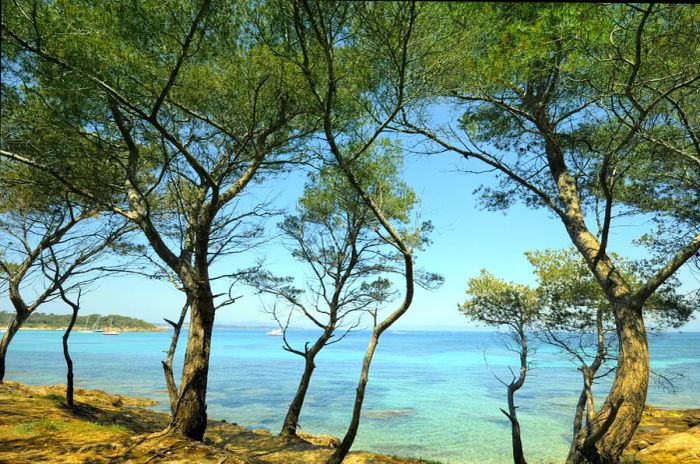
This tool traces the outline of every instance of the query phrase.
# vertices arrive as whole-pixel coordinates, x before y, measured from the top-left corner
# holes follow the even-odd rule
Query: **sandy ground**
[[[329,448],[313,445],[300,439],[288,440],[261,431],[253,432],[234,424],[211,421],[203,443],[164,435],[160,433],[168,423],[168,415],[144,409],[154,403],[148,400],[112,395],[101,391],[76,389],[76,406],[72,409],[65,406],[63,399],[63,386],[33,387],[13,382],[0,383],[0,462],[16,464],[33,463],[200,463],[237,464],[322,464],[333,450]],[[345,460],[345,464],[415,464],[430,461],[409,460],[368,453],[351,453]]]

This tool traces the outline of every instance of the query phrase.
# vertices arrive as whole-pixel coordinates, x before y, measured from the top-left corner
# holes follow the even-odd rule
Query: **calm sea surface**
[[[365,414],[353,449],[435,459],[450,463],[498,464],[510,461],[510,431],[508,421],[498,409],[505,406],[505,389],[494,377],[494,373],[509,381],[508,365],[517,365],[514,355],[500,348],[496,334],[472,332],[400,332],[384,334],[374,359],[365,405]],[[214,331],[208,398],[209,416],[252,427],[278,431],[304,365],[300,357],[281,350],[281,337],[266,336],[266,330],[219,328]],[[73,333],[70,339],[78,386],[152,398],[161,401],[157,409],[166,410],[167,404],[160,362],[169,343],[170,333],[125,333],[111,338],[97,333]],[[536,352],[535,365],[517,398],[526,454],[531,463],[561,462],[569,446],[571,417],[579,390],[580,376],[571,362],[544,346]],[[317,367],[300,422],[305,431],[343,436],[350,415],[357,375],[368,334],[359,332],[326,349],[318,356]],[[661,372],[684,374],[673,393],[651,386],[648,403],[670,407],[700,407],[700,366],[700,333],[676,333],[657,336],[651,342],[652,368]],[[15,337],[8,353],[7,378],[31,384],[65,383],[60,339],[62,332],[23,330]],[[312,331],[297,330],[289,338],[301,342],[314,336]]]

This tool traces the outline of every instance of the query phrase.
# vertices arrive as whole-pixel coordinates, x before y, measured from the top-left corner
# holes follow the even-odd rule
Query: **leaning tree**
[[[31,315],[44,305],[60,297],[65,291],[69,293],[116,272],[129,272],[132,268],[133,258],[123,259],[132,248],[127,236],[135,228],[123,220],[113,217],[101,217],[98,209],[79,204],[58,185],[46,176],[36,175],[30,170],[0,161],[0,296],[8,300],[15,312],[0,341],[0,383],[4,378],[7,352],[13,337]]]
[[[543,342],[556,348],[576,365],[582,376],[582,386],[573,418],[573,438],[594,419],[596,411],[593,384],[615,372],[617,358],[615,324],[610,303],[588,268],[587,264],[575,248],[534,251],[525,253],[532,266],[538,285],[536,290],[542,306],[534,326],[535,336]],[[693,296],[682,292],[679,280],[673,276],[664,282],[645,304],[645,322],[650,333],[657,334],[664,330],[681,326],[689,320],[697,308],[698,302]],[[637,284],[646,278],[649,268],[647,260],[631,261],[612,254],[626,280]],[[671,381],[665,374],[651,370],[651,373],[667,385]],[[573,445],[568,459],[573,459],[576,453]]]
[[[396,309],[383,318],[375,317],[361,369],[350,423],[340,445],[328,459],[327,464],[340,464],[349,451],[357,434],[372,360],[381,335],[411,307],[417,276],[414,266],[414,250],[425,243],[421,240],[421,228],[406,228],[392,219],[371,193],[371,187],[355,167],[360,158],[366,157],[404,106],[416,95],[423,80],[420,72],[410,73],[414,27],[422,7],[412,2],[378,3],[296,0],[292,2],[269,2],[276,6],[276,13],[269,22],[260,24],[260,30],[268,46],[302,76],[302,88],[307,93],[308,112],[320,121],[319,147],[333,158],[351,186],[375,216],[381,235],[402,259],[402,298]],[[426,282],[439,283],[438,276],[426,275]]]
[[[497,380],[506,387],[508,410],[500,409],[511,423],[511,445],[514,464],[526,464],[522,442],[520,425],[517,415],[517,408],[514,395],[524,386],[530,366],[533,348],[529,339],[542,310],[542,300],[535,289],[522,284],[507,282],[494,276],[483,268],[479,276],[469,279],[467,290],[468,299],[460,305],[459,310],[470,319],[499,330],[507,337],[504,347],[518,355],[519,361],[517,375],[509,368],[513,377],[508,383],[497,376]]]
[[[607,398],[587,426],[575,437],[573,462],[616,463],[640,421],[645,402],[649,376],[649,356],[644,316],[650,296],[700,249],[700,200],[700,135],[698,131],[700,69],[697,36],[697,16],[691,7],[675,5],[527,5],[503,4],[477,9],[469,5],[435,6],[435,16],[422,24],[435,34],[434,67],[441,72],[433,77],[433,91],[426,94],[425,105],[402,113],[401,130],[420,136],[436,150],[454,152],[466,161],[467,171],[494,171],[500,182],[481,188],[481,201],[489,209],[505,209],[519,200],[534,208],[545,208],[561,222],[610,304],[619,341],[617,371]],[[653,272],[640,282],[628,282],[610,250],[610,231],[623,217],[654,221],[659,227],[653,232],[668,246]],[[460,118],[434,118],[436,97],[443,112],[460,111]]]
[[[389,276],[401,271],[401,258],[378,231],[380,226],[375,216],[333,160],[325,160],[318,171],[313,173],[298,202],[296,214],[288,215],[279,226],[293,257],[302,264],[307,271],[301,287],[296,287],[293,277],[277,277],[267,272],[253,274],[247,282],[259,291],[275,298],[270,310],[282,330],[284,349],[304,358],[304,370],[297,390],[286,415],[280,434],[284,436],[295,436],[301,411],[315,366],[316,357],[324,347],[340,341],[368,317],[376,318],[376,310],[388,302],[394,294]],[[408,224],[416,198],[413,192],[399,177],[401,161],[394,149],[385,149],[359,159],[353,168],[364,181],[370,195],[392,221]],[[287,330],[293,314],[301,315],[321,331],[313,342],[305,343],[303,349],[295,346],[287,339]]]
[[[255,4],[210,1],[157,3],[108,3],[96,8],[76,2],[44,3],[29,0],[3,4],[2,35],[3,85],[20,101],[6,117],[13,119],[13,132],[4,132],[0,152],[4,158],[49,173],[72,193],[134,223],[152,250],[177,279],[176,285],[185,293],[190,307],[189,332],[177,402],[168,431],[201,440],[207,423],[206,394],[211,337],[217,303],[213,281],[224,276],[209,275],[212,263],[223,256],[254,245],[262,230],[258,220],[267,210],[252,198],[243,198],[244,191],[268,173],[284,169],[297,140],[304,138],[307,121],[300,116],[295,85],[291,85],[286,63],[258,43],[250,20]]]

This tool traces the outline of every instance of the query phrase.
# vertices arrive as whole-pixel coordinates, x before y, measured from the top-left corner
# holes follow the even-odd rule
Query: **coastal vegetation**
[[[269,306],[269,311],[279,326],[283,337],[284,349],[304,358],[304,370],[296,393],[290,405],[280,432],[281,436],[296,436],[299,418],[314,370],[316,357],[325,346],[339,342],[349,333],[358,328],[368,317],[376,327],[379,310],[393,295],[392,283],[386,276],[402,272],[400,257],[375,230],[381,225],[354,188],[347,181],[339,167],[331,162],[326,162],[312,176],[299,200],[296,215],[287,215],[279,226],[289,243],[290,253],[309,268],[311,276],[302,288],[296,288],[292,277],[277,277],[267,272],[252,273],[246,280],[256,291],[273,296],[274,300]],[[373,155],[357,163],[356,167],[373,202],[384,211],[386,218],[407,226],[415,203],[415,194],[397,177],[401,162],[396,153],[390,151]],[[287,331],[294,312],[299,312],[321,330],[316,340],[296,348],[287,340]],[[416,236],[425,236],[431,227],[426,223],[419,229],[406,232]],[[432,281],[437,283],[440,278],[432,276]],[[431,286],[427,279],[423,284]]]
[[[278,439],[297,440],[299,416],[319,351],[366,321],[370,328],[348,427],[337,447],[322,458],[326,464],[344,463],[358,433],[372,362],[382,335],[411,309],[416,288],[436,288],[443,278],[416,267],[416,255],[429,247],[430,220],[417,213],[420,198],[402,178],[404,161],[411,156],[444,154],[464,161],[465,172],[478,177],[481,207],[505,211],[517,204],[549,212],[562,226],[573,248],[567,251],[533,251],[529,255],[539,287],[508,283],[486,272],[468,281],[469,298],[460,308],[471,319],[508,330],[521,363],[506,387],[515,463],[525,464],[514,395],[525,385],[532,339],[552,344],[576,360],[584,376],[567,464],[611,464],[619,462],[643,416],[650,375],[648,336],[650,328],[678,327],[696,311],[698,295],[680,295],[674,275],[688,262],[700,263],[700,139],[698,15],[687,5],[554,4],[291,1],[227,2],[216,0],[87,4],[77,1],[20,0],[2,3],[2,134],[0,140],[0,292],[13,305],[0,346],[0,383],[10,342],[19,328],[61,323],[66,328],[62,346],[68,368],[66,403],[75,410],[68,339],[72,328],[87,326],[87,316],[79,316],[81,295],[99,281],[127,272],[165,281],[184,296],[179,321],[166,321],[175,328],[163,367],[172,410],[160,438],[203,441],[209,424],[206,399],[216,311],[235,304],[244,285],[270,297],[268,309],[282,330],[285,349],[304,358],[304,371]],[[273,275],[262,260],[250,268],[250,258],[272,237],[267,225],[283,216],[272,201],[251,193],[257,187],[274,188],[276,180],[291,173],[310,176],[295,213],[284,215],[280,228],[299,267],[311,273],[298,288],[293,277]],[[643,223],[635,243],[645,251],[637,261],[613,252],[611,231],[627,217]],[[291,316],[301,314],[322,332],[301,350],[285,337]],[[596,408],[590,386],[598,376],[609,373],[613,378],[607,397]],[[179,383],[172,368],[185,317],[190,317]],[[72,310],[71,316],[44,316],[36,311],[46,303],[60,301]],[[113,328],[151,329],[138,321],[109,316]],[[445,208],[461,200],[447,197]]]
[[[102,314],[91,314],[87,315],[81,315],[76,318],[75,325],[75,330],[90,330],[88,331],[100,330],[111,327],[117,330],[130,331],[156,331],[161,329],[155,325],[140,319],[116,314],[100,315]],[[31,315],[23,325],[24,329],[39,329],[46,330],[65,329],[68,325],[71,319],[71,315],[36,312]],[[10,322],[14,314],[6,311],[0,311],[0,327],[6,327]]]
[[[530,367],[536,358],[533,341],[553,346],[576,365],[582,376],[582,388],[573,418],[573,437],[577,436],[584,427],[588,428],[596,413],[593,385],[613,372],[615,368],[609,366],[617,360],[617,341],[610,303],[588,271],[585,262],[574,249],[560,250],[548,250],[526,253],[538,283],[536,288],[504,281],[483,270],[479,276],[469,280],[467,288],[468,299],[460,306],[460,310],[466,317],[502,331],[506,348],[518,356],[517,376],[511,368],[512,379],[508,382],[496,377],[507,389],[508,411],[501,410],[511,422],[513,458],[516,464],[525,464],[525,460],[514,394],[523,387]],[[649,330],[654,333],[664,329],[679,327],[686,323],[698,309],[698,299],[678,291],[679,282],[672,277],[650,299],[646,307]],[[628,282],[639,280],[635,273],[641,272],[640,265],[616,257]],[[658,374],[663,381],[673,382],[662,374]],[[575,442],[568,458],[573,459]]]

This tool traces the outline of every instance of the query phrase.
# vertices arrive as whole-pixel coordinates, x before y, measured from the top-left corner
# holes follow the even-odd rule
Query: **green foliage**
[[[577,332],[596,332],[596,311],[601,310],[608,331],[613,323],[611,304],[603,292],[599,284],[591,274],[588,266],[579,253],[573,247],[568,249],[533,251],[525,253],[538,282],[537,292],[546,306],[546,311],[542,312],[541,322],[551,330]],[[680,281],[672,276],[646,301],[644,309],[649,329],[660,330],[679,327],[686,323],[699,308],[697,298],[680,292]],[[645,279],[655,266],[647,261],[630,261],[613,254],[620,271],[630,285],[637,286]]]
[[[607,322],[612,322],[612,313],[608,302],[600,286],[591,273],[586,263],[574,248],[567,249],[535,251],[526,252],[526,256],[532,267],[538,283],[537,291],[545,305],[542,312],[540,323],[549,330],[578,333],[596,333],[596,314],[598,309],[602,310]]]
[[[82,330],[87,322],[87,329],[92,331],[92,327],[100,317],[100,328],[104,329],[109,326],[110,320],[113,329],[131,329],[154,330],[158,328],[155,325],[139,319],[126,316],[116,315],[104,315],[93,314],[77,317],[74,330]],[[49,328],[56,329],[68,327],[72,315],[65,315],[59,314],[34,312],[29,317],[22,327],[27,329],[38,328]],[[14,312],[0,311],[0,327],[6,327],[14,316]]]
[[[352,170],[361,182],[364,190],[390,220],[405,224],[410,221],[410,213],[416,202],[416,196],[407,184],[400,179],[403,163],[401,154],[391,147],[385,146],[378,148],[371,153],[357,159],[352,165]],[[313,222],[322,222],[333,216],[349,213],[359,217],[368,224],[377,224],[368,207],[334,161],[325,163],[317,173],[312,174],[299,201],[299,209],[302,219]]]
[[[480,276],[469,279],[467,289],[468,299],[458,307],[462,313],[469,318],[493,327],[508,326],[522,331],[526,327],[530,327],[537,321],[542,307],[542,303],[536,291],[528,286],[505,281],[497,278],[485,270],[481,270]]]
[[[379,233],[380,224],[372,211],[338,166],[332,162],[324,162],[318,170],[312,173],[298,202],[296,215],[287,215],[279,226],[287,238],[290,252],[311,272],[303,290],[295,287],[291,277],[276,277],[267,272],[258,272],[248,280],[256,289],[284,298],[298,308],[305,307],[305,298],[316,311],[330,311],[332,318],[340,320],[345,315],[365,308],[375,310],[377,306],[391,299],[394,295],[391,282],[384,275],[398,272],[401,256]],[[355,161],[353,168],[364,184],[363,188],[382,209],[389,220],[398,224],[408,223],[416,196],[405,183],[400,180],[401,160],[393,150],[378,150]],[[312,301],[320,296],[321,300]]]
[[[139,226],[151,229],[148,234],[160,256],[171,256],[167,251],[183,250],[183,260],[191,256],[196,233],[206,234],[212,258],[217,258],[244,242],[259,239],[260,228],[254,220],[265,213],[262,207],[244,215],[230,202],[245,185],[286,168],[298,151],[295,144],[313,127],[304,116],[295,82],[300,76],[258,39],[258,33],[250,27],[258,5],[241,2],[169,2],[108,3],[98,7],[70,0],[55,3],[16,2],[3,9],[3,70],[3,93],[9,104],[3,106],[2,148],[47,167],[51,178],[60,179],[86,203],[95,203],[108,210],[140,216]],[[252,177],[238,182],[252,165]],[[202,221],[207,227],[194,226]]]
[[[433,80],[441,95],[451,97],[464,110],[458,126],[468,135],[464,142],[471,151],[488,153],[487,158],[526,181],[540,192],[524,185],[514,186],[514,176],[502,175],[498,186],[485,186],[480,189],[484,207],[503,210],[519,200],[532,207],[543,207],[542,193],[559,205],[558,188],[544,149],[554,144],[564,152],[564,163],[576,180],[579,198],[586,211],[595,214],[608,189],[616,206],[614,213],[642,213],[693,232],[700,216],[698,117],[700,113],[698,85],[700,46],[691,38],[697,35],[697,11],[685,5],[656,5],[652,6],[573,4],[493,4],[476,6],[463,4],[444,9],[429,9],[425,27],[433,27],[443,38],[433,60],[442,64]],[[448,10],[451,21],[438,21]]]

